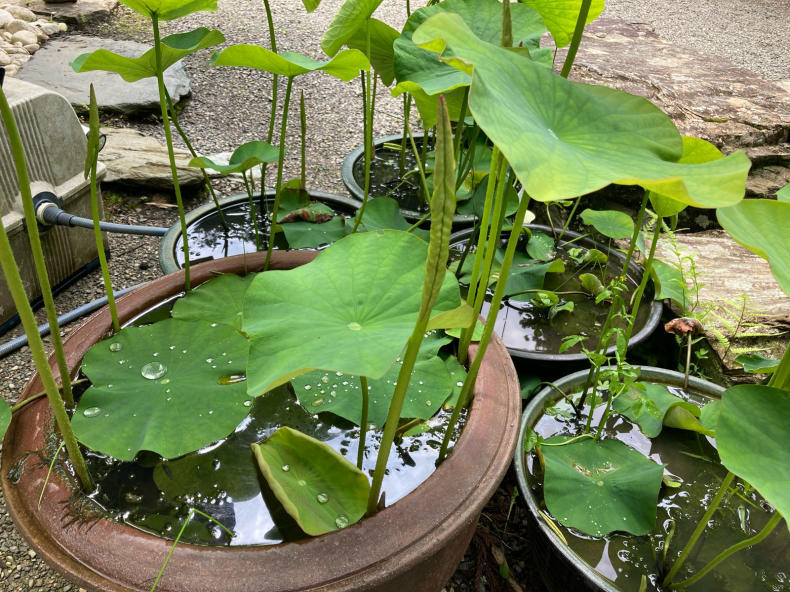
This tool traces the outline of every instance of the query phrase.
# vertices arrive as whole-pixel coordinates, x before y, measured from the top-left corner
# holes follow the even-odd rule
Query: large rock
[[[51,40],[38,51],[35,56],[17,75],[20,79],[46,87],[65,96],[77,110],[84,110],[89,101],[89,85],[93,83],[100,110],[130,114],[143,111],[159,111],[159,96],[155,78],[149,78],[126,84],[117,74],[99,71],[75,73],[68,64],[80,55],[101,48],[134,58],[144,53],[149,47],[143,44],[129,41],[117,41],[81,36],[74,36],[63,39]],[[172,99],[175,103],[190,93],[190,82],[182,63],[178,62],[165,72],[165,83]]]
[[[649,25],[629,23],[618,19],[599,19],[587,26],[571,76],[574,80],[606,85],[648,98],[671,117],[684,135],[696,136],[710,141],[726,152],[750,146],[770,145],[787,141],[790,130],[790,93],[780,85],[763,80],[751,72],[722,59],[677,46],[658,37]],[[562,51],[558,63],[565,58]]]
[[[59,21],[67,23],[76,28],[86,28],[95,22],[108,18],[113,10],[118,6],[118,0],[87,0],[67,1],[63,3],[54,3],[43,0],[18,0],[35,13]]]
[[[5,4],[1,7],[11,14],[15,18],[28,22],[35,21],[37,17],[34,12],[23,6],[12,4]]]
[[[687,285],[690,285],[690,265],[693,260],[700,286],[698,302],[695,307],[696,312],[706,311],[703,324],[709,343],[720,359],[727,378],[737,382],[754,381],[754,375],[746,375],[734,359],[746,349],[754,350],[767,357],[781,357],[790,340],[787,328],[790,324],[790,298],[783,292],[774,279],[767,261],[737,244],[722,230],[685,234],[677,233],[675,246],[665,239],[660,242],[656,254],[657,258],[674,265],[682,264],[687,273]]]
[[[107,136],[106,143],[98,159],[107,166],[107,173],[103,183],[118,183],[173,191],[173,186],[169,161],[166,147],[154,138],[148,137],[135,130],[126,128],[102,128],[101,132]],[[203,176],[200,169],[186,166],[192,157],[186,150],[176,149],[176,160],[179,183],[182,187],[196,187],[203,183]]]

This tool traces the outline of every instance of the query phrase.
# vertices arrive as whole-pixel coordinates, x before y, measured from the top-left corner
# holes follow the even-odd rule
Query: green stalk
[[[497,314],[489,314],[486,319],[482,335],[475,357],[470,366],[456,405],[453,410],[440,449],[437,464],[441,463],[447,455],[450,440],[462,408],[466,407],[470,400],[472,391],[485,353],[496,323]],[[492,299],[490,310],[497,311],[503,298],[506,282],[501,279],[508,277],[520,234],[514,230],[522,227],[530,200],[529,196],[524,193],[516,213],[511,233],[507,245],[501,268],[501,274]]]
[[[370,177],[371,161],[373,156],[372,133],[372,121],[369,117],[370,109],[370,99],[369,95],[370,87],[370,71],[361,71],[360,78],[362,91],[363,111],[363,136],[364,158],[364,183],[362,204],[357,213],[351,233],[357,232],[358,228],[362,221],[368,200],[370,189]]]
[[[54,301],[52,294],[34,210],[29,178],[22,141],[11,110],[4,93],[0,91],[0,110],[8,135],[9,143],[11,148],[21,195],[27,229],[28,238],[48,322],[51,328],[51,339],[63,390],[63,396],[68,406],[73,408],[74,402],[71,386],[71,380],[64,354]],[[33,324],[34,331],[39,335]]]
[[[86,169],[89,169],[91,206],[95,239],[103,281],[114,332],[121,331],[105,252],[100,228],[99,207],[99,199],[97,189],[97,174],[99,131],[99,122],[98,109],[93,84],[90,85],[89,143]]]
[[[271,144],[273,138],[276,110],[278,94],[278,75],[274,73],[272,85],[272,98],[269,125],[267,136],[267,143]],[[269,0],[264,0],[264,4],[267,20],[268,29],[270,40],[270,48],[273,53],[277,53],[276,37],[275,32],[272,13]]]
[[[178,177],[167,105],[165,86],[163,76],[161,41],[157,13],[151,15],[154,37],[154,42],[156,74],[161,112],[173,183],[173,187],[177,204],[183,242],[185,292],[189,293],[191,289],[190,272],[189,247],[187,237],[187,230],[184,209]]]
[[[696,544],[730,486],[735,476],[732,472],[728,472],[723,480],[721,485],[706,511],[698,523],[691,536],[682,550],[681,553],[663,580],[662,586],[667,587],[670,583],[677,572],[686,560]]]
[[[492,224],[489,229],[486,246],[483,250],[484,255],[479,278],[475,278],[473,269],[473,277],[476,287],[473,301],[467,294],[467,302],[471,302],[474,312],[473,318],[474,322],[462,331],[459,347],[459,352],[466,352],[470,344],[476,322],[484,304],[494,259],[500,241],[501,229],[503,224],[505,211],[504,200],[504,190],[508,165],[505,158],[501,157],[498,164],[498,169],[494,177],[489,176],[489,184],[496,185],[494,200]],[[507,284],[507,277],[500,274],[500,279],[497,283]],[[515,232],[517,240],[518,234],[515,225],[511,235]],[[489,308],[492,312],[498,310],[497,308]],[[465,354],[463,360],[467,360]],[[477,263],[477,253],[475,263]]]
[[[245,186],[245,190],[248,196],[248,200],[250,211],[250,215],[253,223],[255,240],[256,250],[260,250],[260,231],[258,221],[258,217],[254,215],[255,210],[254,205],[254,188],[251,182],[251,180],[247,175],[247,171],[242,171],[242,178]]]
[[[460,162],[461,158],[461,142],[464,130],[465,120],[468,108],[469,92],[469,86],[465,86],[464,93],[460,112],[455,132],[455,142],[454,149],[456,162]]]
[[[300,172],[301,186],[302,189],[306,189],[306,134],[307,130],[305,101],[304,100],[304,92],[300,90],[300,112],[301,160],[301,168]]]
[[[641,304],[641,300],[648,282],[649,281],[658,241],[661,235],[662,219],[659,217],[656,222],[648,256],[644,264],[644,271],[639,285],[633,296],[630,309],[631,312],[628,326],[625,334],[626,344],[630,340],[635,323],[637,313]]]
[[[399,174],[401,178],[405,173],[405,159],[407,144],[406,145],[407,134],[407,130],[411,109],[411,96],[408,92],[403,95],[403,121],[404,121],[401,141],[400,145],[399,164]]]
[[[45,352],[43,342],[38,332],[36,321],[28,300],[11,248],[5,228],[0,224],[0,263],[5,279],[26,334],[33,359],[48,397],[56,423],[60,431],[70,459],[84,490],[88,492],[94,488],[78,444],[71,427],[68,416]],[[12,113],[5,94],[0,86],[0,114],[7,130],[9,141],[15,164],[25,207],[26,221],[30,236],[38,237],[35,230],[37,226],[32,210],[32,200],[23,147]],[[40,264],[45,270],[39,242],[39,250],[32,252],[38,268]],[[51,325],[54,338],[58,333],[57,324]],[[42,291],[49,285],[47,280],[42,286]],[[64,389],[69,382],[67,371]]]
[[[577,197],[575,200],[570,212],[563,226],[561,231],[557,237],[557,241],[561,240],[563,236],[567,230],[570,223],[578,207],[581,199]],[[641,209],[639,215],[640,221],[644,209]],[[640,228],[641,225],[636,225],[636,228]]]
[[[762,541],[770,534],[783,518],[779,512],[775,512],[771,518],[761,531],[757,534],[731,546],[717,555],[707,564],[689,578],[671,586],[684,589],[695,583],[722,562],[735,553],[739,551],[752,546]]]
[[[768,386],[788,391],[790,391],[790,346],[785,351],[779,364],[769,379]]]
[[[425,161],[425,153],[428,142],[428,132],[424,133],[421,147],[422,153],[418,150],[410,124],[407,127],[407,133],[411,148],[416,161],[417,168],[421,184],[421,192],[423,196],[428,196],[428,187],[423,164]]]
[[[275,241],[276,236],[277,218],[280,200],[284,161],[284,151],[289,107],[293,76],[288,76],[281,120],[281,128],[279,146],[279,150],[277,176],[275,191],[275,198],[271,215],[270,234],[265,264],[263,270],[268,270]]]
[[[501,44],[502,47],[512,47],[513,43],[512,28],[512,23],[510,7],[510,0],[503,0],[502,7],[502,17]]]
[[[360,433],[357,458],[357,467],[362,470],[365,448],[366,434],[368,426],[369,390],[368,392],[367,376],[360,376],[360,385],[362,396],[362,407],[360,423]]]
[[[454,189],[455,169],[454,153],[452,149],[452,132],[444,98],[440,96],[438,124],[440,131],[437,143],[435,177],[436,181],[434,195],[431,201],[432,220],[420,310],[414,329],[408,341],[382,435],[368,501],[367,514],[376,513],[386,465],[399,423],[403,404],[422,340],[427,329],[432,310],[444,279],[449,252],[449,240],[455,208],[455,193]]]
[[[166,87],[165,88],[165,94],[168,108],[173,125],[193,158],[197,158],[198,155],[183,129],[181,128],[176,111]],[[205,169],[201,167],[200,169],[203,175],[205,183],[208,189],[216,208],[216,210],[220,218],[223,229],[228,232],[228,227],[210,178]]]
[[[578,50],[586,23],[591,3],[591,0],[582,0],[573,35],[561,73],[562,77],[567,78],[569,74]]]

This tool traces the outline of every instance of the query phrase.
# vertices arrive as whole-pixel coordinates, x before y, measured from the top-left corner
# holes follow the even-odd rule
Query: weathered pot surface
[[[474,532],[479,514],[509,466],[517,434],[521,404],[516,373],[505,349],[497,338],[491,342],[478,378],[468,423],[449,458],[411,494],[372,517],[340,531],[298,542],[267,546],[204,547],[179,543],[157,588],[161,592],[278,592],[303,590],[346,591],[439,592],[457,566]],[[41,450],[54,425],[45,398],[28,405],[16,414],[3,442],[2,482],[9,511],[23,536],[47,562],[77,584],[91,590],[125,592],[149,590],[173,542],[103,518],[74,520],[69,511],[74,490],[57,474],[47,481],[40,510],[36,504],[48,470],[36,451]],[[122,320],[127,320],[183,289],[183,271],[159,279],[119,300],[117,309]],[[103,309],[71,333],[65,343],[68,365],[75,371],[88,348],[110,331],[111,323],[108,309]],[[261,268],[264,254],[260,253],[209,262],[192,268],[193,284],[204,282],[218,272],[241,272]],[[315,252],[290,251],[273,253],[272,269],[288,269],[314,259]],[[36,375],[23,390],[23,399],[43,390]],[[8,477],[12,467],[15,480]]]
[[[528,535],[533,542],[531,549],[547,588],[553,592],[579,591],[606,592],[621,592],[616,584],[604,576],[572,550],[547,523],[540,513],[542,507],[527,480],[527,469],[524,448],[527,428],[534,426],[543,413],[545,404],[560,398],[563,392],[570,392],[584,384],[588,374],[586,369],[566,376],[552,383],[553,387],[545,387],[531,399],[524,410],[514,457],[518,486],[529,511],[527,517]],[[641,380],[676,386],[683,385],[683,374],[665,369],[644,366],[639,368]],[[704,395],[719,398],[724,389],[710,382],[689,376],[689,389]]]

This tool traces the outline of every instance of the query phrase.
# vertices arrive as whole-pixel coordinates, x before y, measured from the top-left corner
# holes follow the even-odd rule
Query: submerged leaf
[[[264,442],[251,445],[258,464],[270,488],[288,513],[307,534],[315,536],[343,528],[358,521],[364,516],[370,487],[368,477],[355,466],[327,445],[288,427],[281,427]]]

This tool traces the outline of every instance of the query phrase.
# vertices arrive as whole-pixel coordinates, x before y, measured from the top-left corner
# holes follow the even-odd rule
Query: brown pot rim
[[[374,516],[342,530],[300,542],[266,546],[205,547],[179,543],[157,589],[162,592],[341,590],[374,590],[377,583],[397,578],[473,525],[508,468],[518,434],[521,405],[518,379],[506,348],[496,336],[491,341],[478,377],[468,423],[449,458],[415,491]],[[21,534],[48,563],[77,584],[93,590],[125,592],[149,590],[172,542],[104,518],[89,522],[75,522],[65,513],[73,491],[59,476],[51,476],[39,511],[37,502],[48,468],[27,450],[42,450],[46,434],[52,424],[48,403],[43,399],[24,407],[14,418],[3,441],[2,482],[8,508]],[[118,315],[123,321],[184,290],[183,270],[152,281],[118,301]],[[107,333],[111,326],[110,313],[105,307],[72,331],[64,343],[69,366],[74,372],[87,349]],[[218,272],[240,272],[262,268],[263,252],[208,262],[191,268],[192,285],[206,281]],[[286,251],[273,253],[271,269],[287,269],[313,260],[315,252]],[[26,385],[21,398],[26,398],[43,389],[37,375]],[[23,467],[21,479],[13,483],[7,475],[14,465]]]

